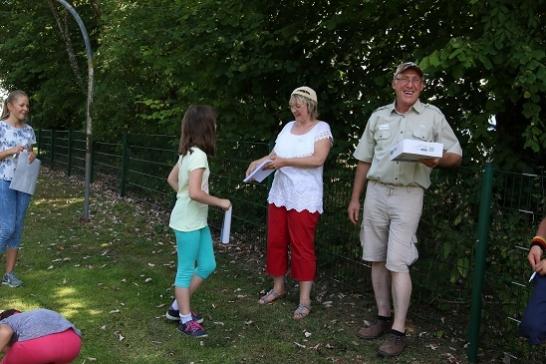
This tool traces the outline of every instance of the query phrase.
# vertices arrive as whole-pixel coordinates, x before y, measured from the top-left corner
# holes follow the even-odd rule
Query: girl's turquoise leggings
[[[216,263],[213,248],[213,242],[209,227],[207,226],[201,229],[185,232],[174,230],[177,244],[178,265],[175,280],[175,287],[184,288],[189,288],[193,275],[196,275],[205,280],[216,268]]]

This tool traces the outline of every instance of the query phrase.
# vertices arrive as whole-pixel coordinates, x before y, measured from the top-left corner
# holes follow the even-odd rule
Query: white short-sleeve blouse
[[[306,210],[311,213],[318,212],[322,215],[323,209],[323,166],[312,168],[304,168],[287,166],[283,167],[276,171],[270,192],[269,190],[268,202],[278,207],[282,206],[289,210],[294,209],[299,212]],[[333,137],[328,123],[320,121],[306,133],[301,135],[296,135],[291,132],[295,121],[291,121],[285,125],[277,137],[275,144],[274,151],[276,155],[282,158],[288,158],[307,157],[313,155],[315,148],[315,142],[324,139],[329,139],[333,143]]]

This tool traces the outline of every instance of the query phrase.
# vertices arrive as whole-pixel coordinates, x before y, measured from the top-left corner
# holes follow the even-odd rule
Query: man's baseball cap
[[[313,101],[318,104],[317,96],[315,91],[309,87],[305,86],[303,86],[296,88],[291,94],[291,96],[296,95],[304,97]]]
[[[416,71],[420,76],[422,79],[424,76],[424,74],[422,70],[416,63],[412,62],[406,62],[399,64],[396,69],[393,77],[395,78],[400,74],[409,69],[412,69]]]

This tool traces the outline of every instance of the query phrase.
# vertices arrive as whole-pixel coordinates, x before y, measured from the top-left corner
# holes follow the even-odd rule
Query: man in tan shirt
[[[405,331],[406,317],[410,302],[412,285],[409,267],[417,260],[416,233],[422,210],[424,190],[430,186],[430,172],[437,167],[455,167],[461,164],[462,156],[461,146],[441,111],[436,107],[420,102],[419,97],[424,88],[424,74],[416,63],[408,62],[398,65],[391,84],[396,96],[393,103],[379,108],[372,113],[353,156],[358,160],[348,212],[349,220],[354,224],[358,223],[361,206],[360,201],[362,193],[366,187],[362,227],[360,238],[363,248],[363,260],[372,263],[371,276],[378,313],[378,320],[370,326],[359,329],[358,336],[367,339],[374,339],[388,333],[386,340],[379,346],[378,353],[383,356],[395,356],[400,354],[406,345]],[[404,138],[428,142],[443,143],[443,152],[442,158],[424,159],[416,161],[390,161],[389,154],[390,149]]]

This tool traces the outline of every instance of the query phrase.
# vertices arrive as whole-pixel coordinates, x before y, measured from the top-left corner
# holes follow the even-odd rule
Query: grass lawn
[[[44,168],[37,191],[27,215],[24,242],[16,272],[25,284],[19,288],[0,287],[0,309],[14,307],[24,310],[43,307],[61,312],[83,332],[84,344],[78,363],[375,363],[464,363],[464,352],[459,341],[436,337],[420,325],[410,333],[408,349],[398,358],[385,360],[376,356],[377,341],[363,341],[355,336],[358,327],[374,316],[372,298],[345,293],[334,287],[331,281],[321,279],[316,283],[315,294],[322,303],[315,302],[310,316],[301,322],[291,318],[297,302],[297,290],[292,288],[287,298],[274,304],[263,306],[256,304],[260,292],[269,288],[270,281],[263,274],[260,257],[247,241],[235,242],[227,247],[217,246],[217,270],[193,297],[193,308],[204,316],[209,337],[202,339],[186,337],[176,331],[176,325],[165,320],[163,315],[172,298],[176,256],[173,236],[168,227],[168,212],[155,210],[148,205],[129,199],[121,199],[98,182],[93,187],[91,206],[92,221],[86,224],[80,223],[83,201],[83,188],[81,180]]]

